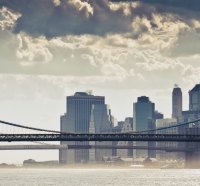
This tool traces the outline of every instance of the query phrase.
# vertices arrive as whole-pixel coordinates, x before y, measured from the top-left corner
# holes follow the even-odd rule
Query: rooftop
[[[149,102],[149,97],[143,96],[139,97],[138,98],[138,102]]]
[[[191,92],[196,92],[200,91],[200,84],[196,84],[192,90],[189,91]]]
[[[90,93],[86,92],[75,92],[74,96],[92,96]]]

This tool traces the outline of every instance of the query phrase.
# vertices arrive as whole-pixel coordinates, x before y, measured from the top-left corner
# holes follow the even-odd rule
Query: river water
[[[0,169],[0,185],[3,186],[56,186],[54,185],[63,186],[105,186],[109,185],[118,186],[181,186],[200,186],[200,170],[191,170],[181,169],[175,170],[165,169]]]

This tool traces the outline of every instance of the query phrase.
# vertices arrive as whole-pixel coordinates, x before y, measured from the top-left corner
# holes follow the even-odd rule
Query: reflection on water
[[[200,186],[200,170],[185,170],[181,169],[175,170],[145,169],[0,169],[0,186],[24,186],[28,185],[35,186],[47,186],[51,185],[66,186],[66,185],[73,186],[77,185],[80,186],[86,186],[90,185],[95,186],[106,185],[125,186],[123,185],[146,186],[195,186]]]

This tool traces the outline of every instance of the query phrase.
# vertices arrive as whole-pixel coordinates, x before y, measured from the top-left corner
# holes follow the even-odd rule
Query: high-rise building
[[[142,97],[138,97],[137,102],[133,104],[133,131],[143,131],[156,128],[155,127],[154,117],[155,109],[155,104],[150,101],[148,97],[144,96],[140,96]],[[136,150],[134,154],[134,157],[137,158],[146,158],[150,156],[151,157],[147,150]],[[152,143],[142,142],[136,142],[136,145],[142,146],[146,146],[148,145],[152,146]]]
[[[101,96],[95,96],[85,92],[77,92],[72,96],[68,96],[67,99],[67,112],[65,115],[61,116],[61,130],[62,132],[81,133],[89,133],[90,122],[91,116],[92,105],[101,105],[105,104],[105,97]],[[59,162],[62,163],[70,163],[87,162],[89,159],[89,150],[87,149],[81,149],[77,150],[61,150],[59,154]],[[88,142],[61,142],[61,144],[84,144],[88,145]]]
[[[113,127],[111,111],[108,106],[109,105],[104,104],[101,104],[97,105],[92,105],[91,115],[90,122],[89,132],[92,133],[111,133],[112,131],[112,127]],[[101,160],[105,157],[111,157],[112,155],[112,149],[90,149],[89,152],[89,160],[92,161],[103,161]],[[91,146],[92,145],[112,145],[112,142],[89,142]]]
[[[175,160],[179,159],[179,157],[180,153],[174,152],[157,151],[156,156],[157,159],[162,160]],[[157,119],[156,122],[156,128],[160,128],[165,127],[172,126],[177,124],[177,119],[175,118],[167,118],[163,119]],[[178,148],[178,143],[176,142],[156,142],[156,146],[159,147],[174,148]],[[160,133],[162,132],[166,134],[178,134],[178,129],[176,128],[172,128],[162,131],[158,131],[158,133]]]
[[[158,119],[163,119],[164,117],[164,115],[156,110],[154,114],[154,118],[155,120]]]
[[[189,109],[188,111],[184,111],[182,112],[183,116],[183,122],[192,121],[200,118],[200,84],[196,84],[189,92]],[[190,167],[189,168],[193,167],[198,167],[199,165],[199,161],[200,153],[197,151],[196,151],[192,154],[186,153],[185,159],[186,159],[186,167]],[[191,134],[195,134],[195,135],[200,133],[200,128],[198,122],[197,122],[195,123],[194,123],[189,126],[184,127],[182,130],[187,130],[187,133]],[[194,147],[198,149],[198,144],[190,143],[183,143],[185,149],[186,148],[194,148]],[[187,161],[188,157],[190,160],[191,161]]]
[[[194,88],[193,89],[189,91],[189,110],[192,111],[200,111],[200,84],[196,84]]]
[[[183,111],[182,113],[183,117],[183,121],[186,121],[184,122],[195,120],[200,118],[200,84],[196,84],[193,89],[192,88],[189,92],[189,110],[187,111]]]
[[[178,119],[177,120],[178,122],[182,120],[182,92],[180,87],[177,86],[179,85],[175,85],[175,86],[172,93],[172,118]]]
[[[131,117],[127,117],[124,122],[120,122],[119,125],[123,123],[121,132],[123,133],[124,131],[124,133],[128,132],[132,132],[133,130],[133,118]],[[117,156],[119,156],[123,158],[133,158],[133,149],[118,149],[117,152]],[[121,141],[120,143],[119,141],[117,145],[126,146],[133,146],[133,142],[129,141]]]

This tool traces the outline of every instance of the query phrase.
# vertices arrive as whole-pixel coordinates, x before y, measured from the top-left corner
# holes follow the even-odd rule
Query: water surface
[[[130,185],[137,186],[200,186],[200,170],[190,170],[182,169],[174,170],[166,169],[168,170],[158,169],[0,169],[0,185],[3,186],[56,186],[54,185],[63,186],[100,186],[112,185],[119,186],[125,186],[123,185],[132,186]]]

